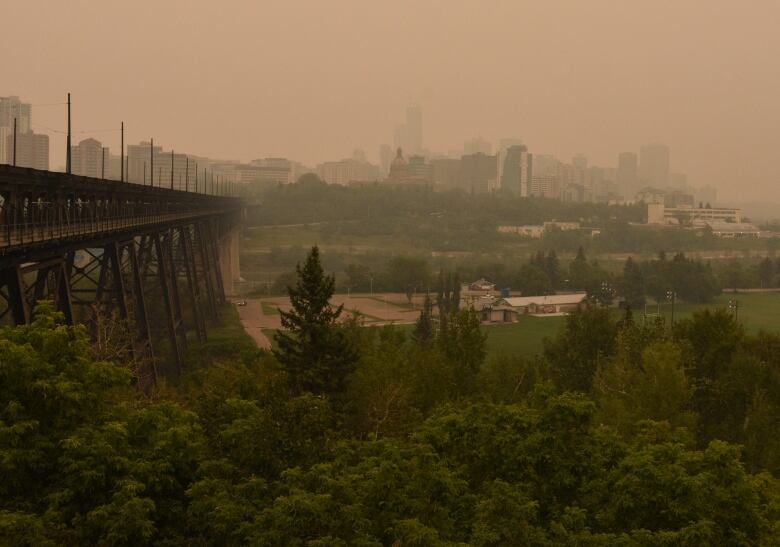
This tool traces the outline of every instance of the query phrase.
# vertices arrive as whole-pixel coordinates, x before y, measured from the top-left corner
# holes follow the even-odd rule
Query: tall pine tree
[[[333,276],[325,276],[320,262],[319,251],[315,245],[308,255],[303,266],[297,265],[297,285],[288,288],[292,309],[288,312],[280,311],[282,327],[276,334],[277,348],[273,352],[287,374],[293,393],[311,392],[316,394],[333,395],[343,391],[346,376],[354,370],[359,357],[336,322],[342,311],[342,306],[335,308],[331,306],[330,300],[334,292],[335,281]]]
[[[435,334],[433,325],[432,314],[432,305],[429,294],[426,293],[424,304],[419,317],[416,323],[412,336],[413,340],[422,346],[427,346],[433,339]]]

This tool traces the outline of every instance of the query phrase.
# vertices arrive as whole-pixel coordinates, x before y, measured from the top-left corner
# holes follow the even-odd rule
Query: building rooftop
[[[551,305],[574,304],[582,303],[588,295],[583,292],[578,293],[551,295],[546,295],[522,297],[511,297],[503,298],[497,302],[498,306],[504,304],[513,307],[524,307],[532,304],[543,305],[547,304]]]

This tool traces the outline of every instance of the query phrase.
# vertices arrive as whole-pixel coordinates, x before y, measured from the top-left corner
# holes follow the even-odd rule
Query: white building
[[[380,178],[380,168],[367,162],[349,158],[339,161],[326,162],[317,166],[317,175],[325,181],[331,184],[339,184],[346,185],[352,182],[361,182],[378,181]]]
[[[647,223],[659,225],[669,224],[678,225],[703,226],[713,222],[741,223],[741,209],[737,208],[716,208],[681,206],[677,207],[666,207],[662,202],[647,203]]]
[[[752,224],[746,223],[723,222],[717,221],[712,221],[707,223],[710,228],[711,228],[713,235],[724,238],[756,238],[760,237],[760,232],[759,228]]]
[[[507,297],[497,300],[493,305],[482,308],[481,315],[482,320],[486,322],[516,322],[521,315],[545,316],[566,314],[574,310],[585,301],[587,294],[583,292],[579,293],[517,297]]]

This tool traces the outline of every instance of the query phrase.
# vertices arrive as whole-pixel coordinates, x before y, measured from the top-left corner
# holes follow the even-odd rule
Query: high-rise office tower
[[[105,157],[103,152],[104,148],[100,142],[92,138],[82,140],[78,145],[71,147],[71,156],[72,174],[97,178],[101,178],[103,174],[103,164],[104,158],[106,163],[105,168],[107,173],[111,172],[109,164],[110,158],[108,148],[105,149]]]
[[[463,155],[468,155],[479,154],[490,155],[492,151],[492,147],[490,142],[479,137],[474,138],[464,142]]]
[[[15,153],[17,166],[45,170],[49,170],[49,135],[39,134],[29,131],[21,134],[17,133]],[[5,146],[6,156],[4,163],[10,164],[13,162],[14,150],[14,140],[12,134],[7,134],[5,141]]]
[[[670,150],[667,145],[659,144],[648,144],[640,147],[639,168],[639,174],[640,184],[660,188],[665,188],[669,181],[670,159]]]
[[[416,105],[409,105],[406,111],[406,121],[408,144],[407,142],[408,155],[414,155],[421,154],[423,150],[423,138],[422,115],[422,110],[420,106]]]
[[[580,169],[586,169],[588,165],[587,157],[581,154],[577,154],[572,159],[572,164],[575,168]]]
[[[423,137],[422,118],[422,110],[420,106],[414,105],[409,105],[406,110],[406,123],[395,126],[394,139],[395,149],[401,148],[405,154],[410,155],[422,154],[423,149],[422,141]]]
[[[561,197],[560,162],[553,155],[534,155],[531,182],[528,193],[529,196],[544,197],[558,199]]]
[[[497,175],[499,182],[502,181],[503,173],[503,168],[505,163],[507,151],[511,146],[519,146],[523,145],[522,140],[517,138],[505,138],[499,140],[499,144],[497,152],[498,162],[498,171]]]
[[[488,155],[480,153],[461,156],[461,170],[462,184],[464,189],[469,192],[478,193],[488,192],[494,189],[496,185],[497,165],[497,160],[495,155]]]
[[[18,96],[11,96],[7,97],[0,97],[0,163],[5,163],[8,158],[12,158],[13,153],[12,149],[13,143],[14,120],[16,119],[16,126],[17,136],[31,131],[32,127],[31,120],[31,105],[27,103],[22,103]],[[20,165],[19,161],[19,154],[17,154],[17,164]],[[12,160],[8,159],[9,164]]]
[[[533,157],[528,151],[527,147],[523,145],[514,145],[508,147],[503,156],[503,164],[500,159],[498,168],[501,170],[500,183],[500,188],[511,191],[516,195],[524,197],[528,197],[530,190],[530,185],[533,174]]]
[[[616,176],[616,181],[618,190],[625,199],[632,200],[638,189],[638,165],[637,154],[630,152],[624,152],[619,154],[618,159],[618,166]]]
[[[390,166],[394,156],[393,148],[390,145],[384,144],[379,147],[379,161],[381,172],[381,176],[385,177],[388,175]]]

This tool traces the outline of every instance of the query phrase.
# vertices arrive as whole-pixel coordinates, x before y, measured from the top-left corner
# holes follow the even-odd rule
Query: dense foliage
[[[328,315],[320,327],[337,332],[359,359],[337,393],[311,393],[295,385],[274,356],[263,352],[219,359],[188,373],[177,386],[160,386],[153,397],[132,391],[128,373],[117,365],[91,361],[85,329],[63,326],[50,308],[39,307],[33,325],[0,330],[0,543],[12,545],[349,545],[774,545],[780,532],[780,336],[749,336],[726,312],[701,312],[669,329],[660,324],[637,325],[629,315],[617,321],[599,308],[584,308],[569,317],[565,328],[536,361],[509,355],[485,362],[484,335],[470,310],[447,309],[444,326],[433,302],[413,339],[396,327],[364,328],[353,318],[336,325]],[[324,275],[305,290],[328,287]],[[296,313],[314,309],[310,302]],[[307,263],[301,273],[317,269]]]

